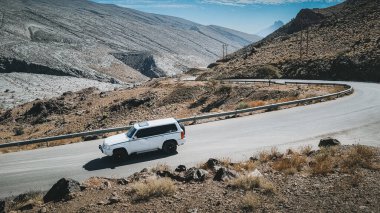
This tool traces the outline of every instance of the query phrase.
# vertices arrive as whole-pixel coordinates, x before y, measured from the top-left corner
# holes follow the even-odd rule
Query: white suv
[[[163,119],[144,122],[134,124],[128,132],[112,136],[105,139],[102,145],[99,145],[99,148],[105,155],[112,156],[118,159],[124,158],[130,154],[147,152],[160,149],[169,154],[176,152],[178,145],[183,145],[185,142],[185,127],[173,118],[166,118],[168,119]]]

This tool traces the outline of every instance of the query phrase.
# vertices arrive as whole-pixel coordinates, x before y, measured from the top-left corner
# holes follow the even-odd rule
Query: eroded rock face
[[[46,194],[43,198],[44,202],[57,201],[65,200],[69,200],[70,198],[70,194],[73,193],[77,192],[81,190],[79,182],[75,180],[68,178],[62,178],[56,183],[52,186],[52,187]]]
[[[340,141],[336,139],[329,137],[321,139],[318,146],[321,147],[327,147],[341,145]]]

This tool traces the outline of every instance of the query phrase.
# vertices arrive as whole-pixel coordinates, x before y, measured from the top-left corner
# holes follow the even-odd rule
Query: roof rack
[[[144,127],[149,126],[149,125],[147,121],[142,121],[144,122],[139,122],[138,125],[140,127]]]

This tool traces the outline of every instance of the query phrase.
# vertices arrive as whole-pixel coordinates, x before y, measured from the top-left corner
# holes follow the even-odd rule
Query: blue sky
[[[135,9],[146,12],[169,15],[179,17],[205,25],[217,25],[230,28],[249,33],[254,33],[273,24],[275,21],[280,20],[286,23],[296,16],[299,10],[303,8],[323,8],[338,4],[344,0],[92,0],[101,3],[115,4],[121,6]]]

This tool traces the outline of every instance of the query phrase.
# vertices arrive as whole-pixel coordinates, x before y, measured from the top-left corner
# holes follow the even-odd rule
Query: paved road
[[[56,147],[0,155],[0,197],[18,194],[30,190],[46,190],[61,177],[70,177],[81,181],[92,176],[99,176],[118,177],[127,176],[146,167],[153,166],[160,162],[175,166],[179,164],[193,165],[210,157],[230,157],[235,160],[244,159],[255,154],[261,150],[276,146],[281,149],[309,144],[316,146],[320,138],[324,136],[333,136],[339,139],[345,144],[359,143],[376,146],[380,146],[380,84],[364,83],[349,83],[355,90],[354,94],[332,101],[266,113],[202,124],[187,127],[187,144],[179,148],[179,153],[172,156],[164,156],[157,152],[137,156],[130,160],[122,163],[116,163],[101,154],[97,147],[101,140]]]

